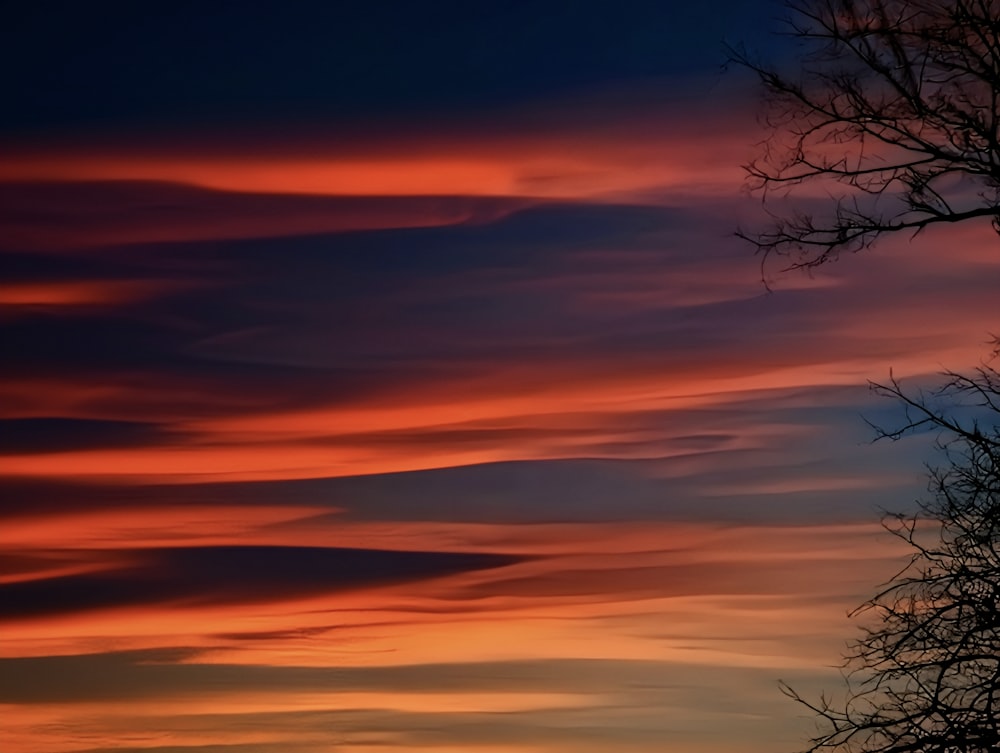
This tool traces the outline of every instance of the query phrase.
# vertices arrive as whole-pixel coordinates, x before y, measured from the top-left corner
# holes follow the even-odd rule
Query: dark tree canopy
[[[766,256],[777,253],[789,257],[790,267],[814,267],[844,252],[859,251],[888,233],[919,232],[930,225],[988,217],[1000,233],[1000,0],[794,0],[788,4],[790,33],[804,48],[799,67],[787,74],[762,62],[743,49],[731,50],[733,60],[757,73],[766,94],[766,123],[770,134],[758,159],[747,166],[751,188],[762,191],[774,223],[759,233],[739,232]],[[823,209],[782,211],[769,200],[777,188],[803,194],[807,185]]]
[[[951,373],[941,390],[911,397],[894,381],[874,389],[901,401],[908,412],[900,428],[880,431],[882,437],[898,438],[913,431],[937,430],[946,464],[930,473],[932,499],[922,504],[916,516],[888,516],[886,527],[909,544],[913,553],[907,567],[856,612],[866,622],[860,639],[851,644],[846,663],[847,696],[844,701],[806,700],[785,686],[786,693],[818,714],[818,731],[808,751],[848,753],[986,753],[1000,750],[1000,373],[986,365],[970,376]]]

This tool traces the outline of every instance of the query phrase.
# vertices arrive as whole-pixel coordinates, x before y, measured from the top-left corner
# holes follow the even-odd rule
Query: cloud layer
[[[344,130],[337,137],[220,139],[216,136],[96,146],[75,138],[26,148],[0,174],[0,334],[12,357],[0,374],[1,611],[5,621],[0,702],[12,715],[3,748],[12,751],[385,751],[653,751],[667,745],[695,752],[793,748],[803,732],[773,687],[780,676],[807,690],[825,682],[850,630],[843,613],[892,572],[902,550],[875,523],[875,507],[907,507],[921,492],[928,437],[872,447],[861,416],[891,420],[893,408],[867,394],[865,380],[894,372],[921,384],[943,366],[959,369],[977,362],[996,304],[1000,259],[988,226],[895,243],[807,278],[777,275],[766,293],[757,263],[731,235],[735,223],[759,220],[761,208],[738,193],[736,165],[753,135],[719,103],[608,112],[584,97],[558,122],[544,106],[491,128],[414,129],[394,139]]]

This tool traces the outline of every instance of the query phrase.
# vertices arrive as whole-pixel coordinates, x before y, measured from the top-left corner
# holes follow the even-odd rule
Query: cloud
[[[323,668],[175,664],[187,656],[183,650],[117,653],[2,661],[3,677],[24,677],[24,684],[0,683],[0,699],[21,703],[25,716],[33,722],[61,720],[62,724],[46,724],[46,737],[53,741],[73,731],[101,735],[114,723],[120,734],[145,732],[154,750],[216,750],[253,751],[262,733],[283,750],[308,751],[328,742],[332,730],[348,751],[379,739],[390,749],[435,750],[450,746],[476,750],[494,745],[549,745],[551,750],[599,750],[624,741],[627,750],[643,750],[654,741],[683,739],[710,746],[718,730],[736,728],[751,736],[784,734],[790,741],[799,730],[784,719],[784,698],[777,692],[750,695],[747,691],[774,683],[768,670],[708,667],[650,661],[564,660],[421,665],[405,667]],[[556,699],[558,693],[575,699],[578,709],[541,704],[533,709],[490,710],[485,704],[501,704],[519,698]],[[788,671],[785,676],[806,693],[833,672]],[[438,704],[422,713],[396,705],[408,692],[411,704]],[[263,690],[272,701],[272,709],[255,709]],[[278,710],[296,700],[318,708]],[[171,744],[157,745],[156,735],[170,735]],[[235,692],[234,704],[225,704],[224,697]],[[464,697],[464,710],[452,702]]]
[[[875,454],[864,445],[872,435],[859,416],[889,410],[860,387],[829,387],[711,394],[697,398],[596,402],[602,393],[592,384],[589,391],[546,398],[453,403],[457,424],[443,407],[416,410],[403,406],[353,413],[345,409],[232,419],[211,426],[186,424],[187,437],[175,426],[166,445],[11,456],[1,465],[10,473],[89,478],[88,485],[50,488],[52,481],[22,479],[23,491],[11,490],[9,506],[22,498],[34,500],[27,508],[58,510],[66,505],[59,500],[79,495],[102,507],[102,495],[94,490],[104,474],[127,470],[150,502],[192,500],[230,505],[333,504],[363,518],[506,521],[706,518],[747,520],[796,515],[841,519],[868,512],[894,498],[904,504],[922,490],[918,469],[900,473],[912,444],[881,446]],[[205,487],[194,474],[154,477],[141,475],[182,469],[192,460],[217,468],[224,462],[258,476],[259,482],[243,485],[217,473],[206,477],[216,483]],[[103,498],[110,505],[128,497],[112,484]],[[230,438],[229,443],[202,448],[200,437]],[[397,472],[390,475],[362,475],[360,470],[377,466]],[[450,459],[460,468],[426,468]],[[330,476],[334,478],[292,481],[297,476]],[[483,414],[474,420],[468,420],[473,407]],[[620,396],[628,384],[612,385]],[[710,440],[694,441],[700,431]]]
[[[645,80],[565,96],[570,80],[593,84],[590,49],[536,65],[553,47],[544,33],[499,67],[530,73],[538,101],[485,109],[477,96],[501,91],[478,35],[462,36],[458,59],[428,34],[411,34],[378,71],[350,51],[388,27],[341,24],[345,45],[331,45],[328,24],[306,33],[356,74],[336,96],[358,107],[314,110],[317,73],[278,77],[293,121],[196,123],[217,106],[274,114],[273,102],[244,97],[281,51],[265,45],[238,71],[215,33],[178,65],[227,75],[187,77],[180,93],[142,67],[185,14],[164,18],[162,39],[116,33],[146,14],[103,19],[99,46],[64,14],[44,24],[52,39],[94,47],[97,88],[67,86],[61,101],[30,83],[12,96],[38,100],[43,110],[21,108],[17,123],[98,117],[132,104],[177,117],[157,133],[136,127],[146,116],[99,131],[14,134],[0,164],[0,335],[13,354],[0,374],[0,611],[5,618],[0,701],[15,707],[4,739],[19,753],[127,750],[216,753],[528,750],[639,753],[668,746],[704,753],[740,744],[761,752],[792,747],[801,735],[773,684],[779,675],[808,690],[827,680],[850,628],[843,615],[900,565],[900,547],[877,526],[877,506],[906,509],[922,492],[927,436],[872,448],[859,414],[891,419],[891,411],[865,392],[864,380],[887,372],[916,377],[977,362],[995,306],[1000,264],[989,228],[958,228],[947,258],[933,229],[909,244],[894,239],[858,260],[760,286],[757,261],[730,233],[763,219],[759,203],[736,193],[756,137],[742,83],[659,77],[692,54],[691,13],[734,25],[736,16],[707,7],[665,12],[684,44],[664,46],[659,25],[611,37],[631,48],[616,69]],[[387,71],[408,115],[405,128],[365,120],[383,107]],[[33,61],[63,82],[88,72],[33,53]],[[129,97],[111,99],[105,83],[134,78]],[[581,40],[609,35],[598,16]],[[411,7],[417,28],[441,21]],[[40,37],[19,33],[14,58]]]
[[[308,547],[271,547],[246,545],[234,546],[161,548],[149,550],[117,550],[108,555],[106,567],[95,572],[0,584],[0,611],[6,619],[74,613],[78,611],[153,604],[204,604],[265,602],[433,577],[482,568],[501,567],[517,560],[499,555]]]
[[[579,659],[533,660],[363,667],[305,667],[256,665],[198,664],[198,649],[171,648],[72,655],[0,659],[0,698],[3,702],[43,703],[156,697],[161,694],[175,697],[200,688],[241,687],[253,692],[269,688],[285,691],[336,689],[342,692],[403,690],[416,693],[487,691],[510,692],[534,687],[543,692],[566,692],[582,686],[595,690],[602,685],[611,688],[637,683],[684,687],[684,680],[677,676],[683,668],[667,662],[632,660]]]
[[[742,180],[738,166],[756,137],[734,113],[749,114],[748,96],[736,86],[721,86],[718,75],[696,79],[652,78],[630,87],[603,87],[525,103],[499,111],[474,110],[442,120],[429,111],[411,113],[405,129],[319,117],[297,122],[287,120],[279,130],[244,121],[239,128],[203,124],[156,131],[131,130],[115,133],[14,139],[0,166],[0,181],[7,183],[112,182],[139,184],[180,184],[235,193],[386,197],[417,196],[505,197],[602,200],[611,197],[706,194],[726,184],[731,194]],[[706,88],[716,93],[710,105],[701,100]],[[308,216],[287,205],[300,224]],[[268,223],[249,218],[250,226],[265,227]],[[177,210],[165,205],[161,216]]]
[[[244,238],[261,238],[393,228],[450,225],[489,221],[525,206],[525,201],[486,197],[480,198],[458,195],[408,197],[386,196],[310,196],[213,190],[182,183],[119,180],[64,182],[0,182],[0,227],[3,231],[3,247],[13,251],[79,252],[85,248],[100,254],[102,249],[123,245]]]
[[[29,418],[0,419],[0,453],[15,453],[57,452],[98,447],[113,447],[147,445],[163,441],[168,438],[162,427],[156,424],[139,422],[92,419],[35,417]]]

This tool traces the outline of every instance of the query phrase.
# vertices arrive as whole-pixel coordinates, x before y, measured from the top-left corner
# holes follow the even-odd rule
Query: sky
[[[0,121],[0,618],[0,748],[7,753],[608,753],[769,753],[801,749],[813,723],[778,690],[781,679],[807,696],[839,687],[836,664],[857,627],[845,615],[893,573],[905,551],[879,527],[879,509],[908,509],[923,493],[933,436],[873,444],[868,424],[899,421],[898,409],[867,388],[892,373],[914,388],[981,362],[995,317],[1000,255],[990,226],[970,224],[893,240],[805,275],[766,265],[733,232],[765,221],[761,199],[744,191],[741,167],[760,149],[759,95],[747,74],[723,70],[725,44],[744,42],[779,61],[794,59],[788,40],[774,36],[777,2],[508,2],[24,4],[6,10],[0,52],[5,115]],[[794,206],[823,208],[825,195],[805,192]]]

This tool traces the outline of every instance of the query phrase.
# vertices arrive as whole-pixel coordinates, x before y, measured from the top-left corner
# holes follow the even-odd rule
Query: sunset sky
[[[725,43],[744,42],[780,62],[794,59],[790,41],[774,36],[779,2],[434,2],[23,3],[5,10],[0,51],[5,116],[0,125],[0,747],[6,753],[772,753],[800,748],[813,723],[777,689],[781,679],[807,695],[838,687],[838,657],[856,629],[845,613],[895,572],[903,550],[878,527],[879,508],[907,510],[923,492],[933,436],[872,444],[868,421],[893,423],[898,409],[866,388],[893,373],[915,389],[941,370],[977,365],[997,324],[1000,246],[987,221],[893,240],[804,276],[767,266],[733,232],[765,221],[760,199],[744,191],[742,169],[762,140],[754,80],[723,68]],[[822,209],[819,190],[795,200]]]

